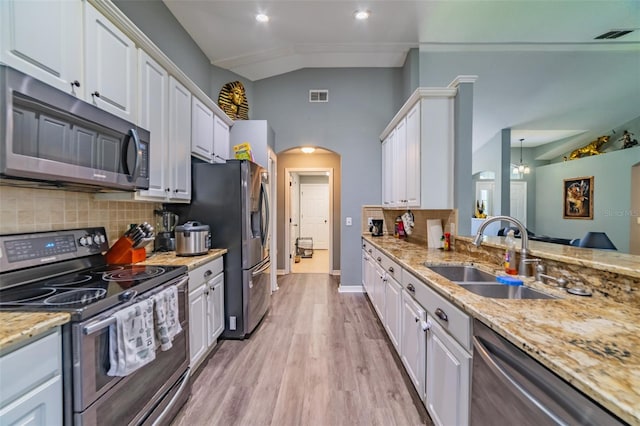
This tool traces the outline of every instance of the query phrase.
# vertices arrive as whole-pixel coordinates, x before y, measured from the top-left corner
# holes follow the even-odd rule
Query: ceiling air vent
[[[612,30],[598,36],[593,39],[598,40],[605,40],[616,39],[626,35],[634,31],[635,30]]]
[[[313,89],[309,91],[309,102],[328,102],[328,90]]]

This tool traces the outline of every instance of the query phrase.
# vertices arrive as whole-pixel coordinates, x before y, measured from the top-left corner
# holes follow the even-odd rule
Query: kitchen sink
[[[512,286],[498,283],[476,282],[457,282],[461,287],[473,293],[484,297],[504,299],[557,299],[555,297],[525,286]]]
[[[492,274],[483,271],[473,266],[457,265],[430,266],[426,263],[425,265],[434,272],[452,281],[457,282],[496,282],[496,276]]]

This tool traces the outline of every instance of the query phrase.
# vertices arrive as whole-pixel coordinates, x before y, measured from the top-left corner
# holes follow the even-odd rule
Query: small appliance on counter
[[[189,221],[182,225],[176,226],[175,230],[176,252],[176,256],[195,256],[205,254],[207,253],[210,247],[211,239],[210,227],[199,222],[195,221]]]
[[[370,227],[370,231],[372,234],[372,236],[382,236],[383,234],[383,220],[381,219],[373,219],[372,222],[372,226]]]
[[[179,216],[166,210],[155,210],[154,212],[156,216],[158,230],[154,244],[154,251],[161,252],[173,251],[176,249],[175,242],[175,235],[174,230],[179,220]]]

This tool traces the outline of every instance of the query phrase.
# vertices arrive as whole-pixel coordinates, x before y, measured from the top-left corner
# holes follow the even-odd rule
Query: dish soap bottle
[[[512,275],[517,275],[516,256],[516,242],[513,230],[509,230],[506,237],[505,242],[507,247],[505,251],[503,265],[506,273]]]

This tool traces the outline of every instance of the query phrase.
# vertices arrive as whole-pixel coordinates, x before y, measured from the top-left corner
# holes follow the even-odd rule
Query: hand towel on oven
[[[113,314],[116,319],[116,324],[110,327],[110,370],[106,373],[110,376],[126,376],[155,359],[155,343],[153,313],[154,309],[154,303],[152,298],[147,299],[125,308]]]
[[[182,331],[180,324],[179,315],[178,292],[177,287],[173,285],[161,291],[153,296],[155,304],[156,328],[156,337],[160,344],[160,348],[164,351],[169,350],[172,346],[172,341],[175,336]]]

